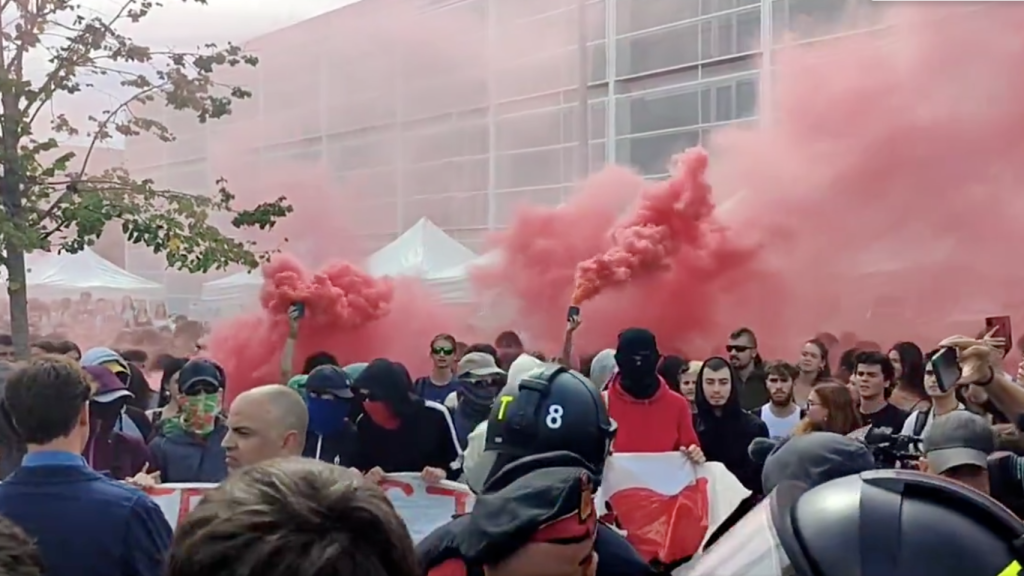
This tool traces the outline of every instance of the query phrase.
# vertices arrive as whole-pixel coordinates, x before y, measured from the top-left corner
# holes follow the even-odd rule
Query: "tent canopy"
[[[259,269],[250,271],[243,271],[212,281],[203,284],[201,290],[201,300],[206,301],[230,301],[254,298],[259,292],[263,283],[263,277]]]
[[[85,291],[97,298],[112,298],[128,296],[150,299],[164,299],[165,291],[162,285],[131,273],[104,259],[87,247],[81,252],[74,254],[33,253],[26,256],[27,280],[30,298],[57,299],[67,297],[75,298]]]
[[[412,227],[391,243],[366,258],[366,271],[374,276],[414,276],[423,277],[470,262],[476,258],[476,254],[451,237],[426,218],[422,218]]]
[[[473,267],[497,264],[502,258],[500,251],[491,251],[469,261],[425,276],[423,280],[442,301],[448,303],[469,303],[477,301],[470,279]]]

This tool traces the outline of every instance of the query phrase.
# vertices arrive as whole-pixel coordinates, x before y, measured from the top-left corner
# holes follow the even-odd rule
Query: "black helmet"
[[[490,478],[497,474],[505,465],[524,457],[546,453],[563,451],[573,453],[582,459],[600,476],[616,429],[599,392],[582,374],[555,364],[545,364],[525,375],[518,383],[512,383],[505,387],[495,401],[488,419],[484,452],[473,471],[467,469],[467,483],[478,493]]]
[[[927,574],[933,576],[958,576],[969,574],[998,576],[1018,574],[1024,554],[1024,524],[998,503],[982,493],[944,478],[906,470],[875,470],[834,480],[808,490],[804,484],[784,483],[696,560],[687,576],[807,576]]]

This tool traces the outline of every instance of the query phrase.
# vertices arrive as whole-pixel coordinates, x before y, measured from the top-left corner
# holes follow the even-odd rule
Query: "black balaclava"
[[[620,333],[615,358],[620,378],[621,388],[631,397],[642,400],[648,399],[654,396],[660,388],[661,382],[656,373],[660,357],[654,334],[648,330],[640,328],[630,328]]]

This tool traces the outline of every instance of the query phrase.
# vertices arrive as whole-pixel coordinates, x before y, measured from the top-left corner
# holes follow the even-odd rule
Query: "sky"
[[[209,0],[205,6],[191,0],[163,0],[164,6],[158,8],[147,18],[136,24],[127,24],[118,29],[139,43],[155,49],[167,49],[190,50],[199,45],[211,42],[222,44],[228,42],[242,43],[253,38],[359,1],[355,0],[297,0],[293,1],[267,0]],[[64,96],[55,100],[53,107],[79,120],[75,124],[83,125],[87,122],[82,119],[90,113],[96,113],[125,99],[114,81],[108,85],[71,97]],[[84,9],[106,15],[114,13],[123,5],[124,0],[79,0]],[[37,53],[28,67],[37,74],[43,74],[49,70],[44,53]],[[80,144],[86,143],[80,138],[71,141]],[[113,142],[113,146],[120,147],[123,142]],[[37,127],[37,134],[46,127]]]

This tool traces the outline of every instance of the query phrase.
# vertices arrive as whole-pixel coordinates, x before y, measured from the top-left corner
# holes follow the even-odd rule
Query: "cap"
[[[178,382],[179,390],[184,393],[192,386],[201,382],[210,382],[223,389],[225,386],[225,376],[222,368],[217,364],[209,359],[201,358],[197,358],[188,361],[179,373]]]
[[[351,380],[347,373],[340,367],[332,365],[322,365],[311,371],[305,381],[305,390],[309,393],[328,393],[343,399],[349,399],[354,397]]]
[[[108,368],[104,366],[90,365],[82,368],[95,382],[97,386],[96,390],[91,399],[96,402],[101,403],[109,403],[121,398],[130,397],[134,396],[128,389],[126,385]]]
[[[785,482],[796,482],[812,488],[838,478],[857,474],[876,468],[871,450],[863,443],[851,438],[830,432],[812,432],[808,434],[796,436],[779,443],[765,459],[762,474],[762,484],[765,493],[769,493],[778,485]]]
[[[488,491],[476,498],[466,531],[459,536],[459,550],[469,562],[491,565],[502,561],[530,542],[571,543],[583,541],[592,536],[596,530],[597,516],[594,503],[595,483],[592,473],[584,467],[566,466],[536,468],[522,474],[512,474],[508,483],[495,486],[493,482],[488,485]]]
[[[301,394],[305,394],[306,388],[306,382],[309,376],[305,374],[300,374],[292,377],[288,380],[287,385],[290,388]]]
[[[934,418],[929,428],[922,439],[922,449],[930,471],[940,474],[956,466],[970,465],[987,468],[987,457],[995,451],[995,434],[990,425],[981,417],[965,410],[960,410]]]
[[[458,365],[457,372],[459,376],[463,376],[467,374],[477,377],[484,377],[496,375],[504,375],[505,371],[498,367],[494,357],[488,354],[481,352],[473,352],[463,356]]]

